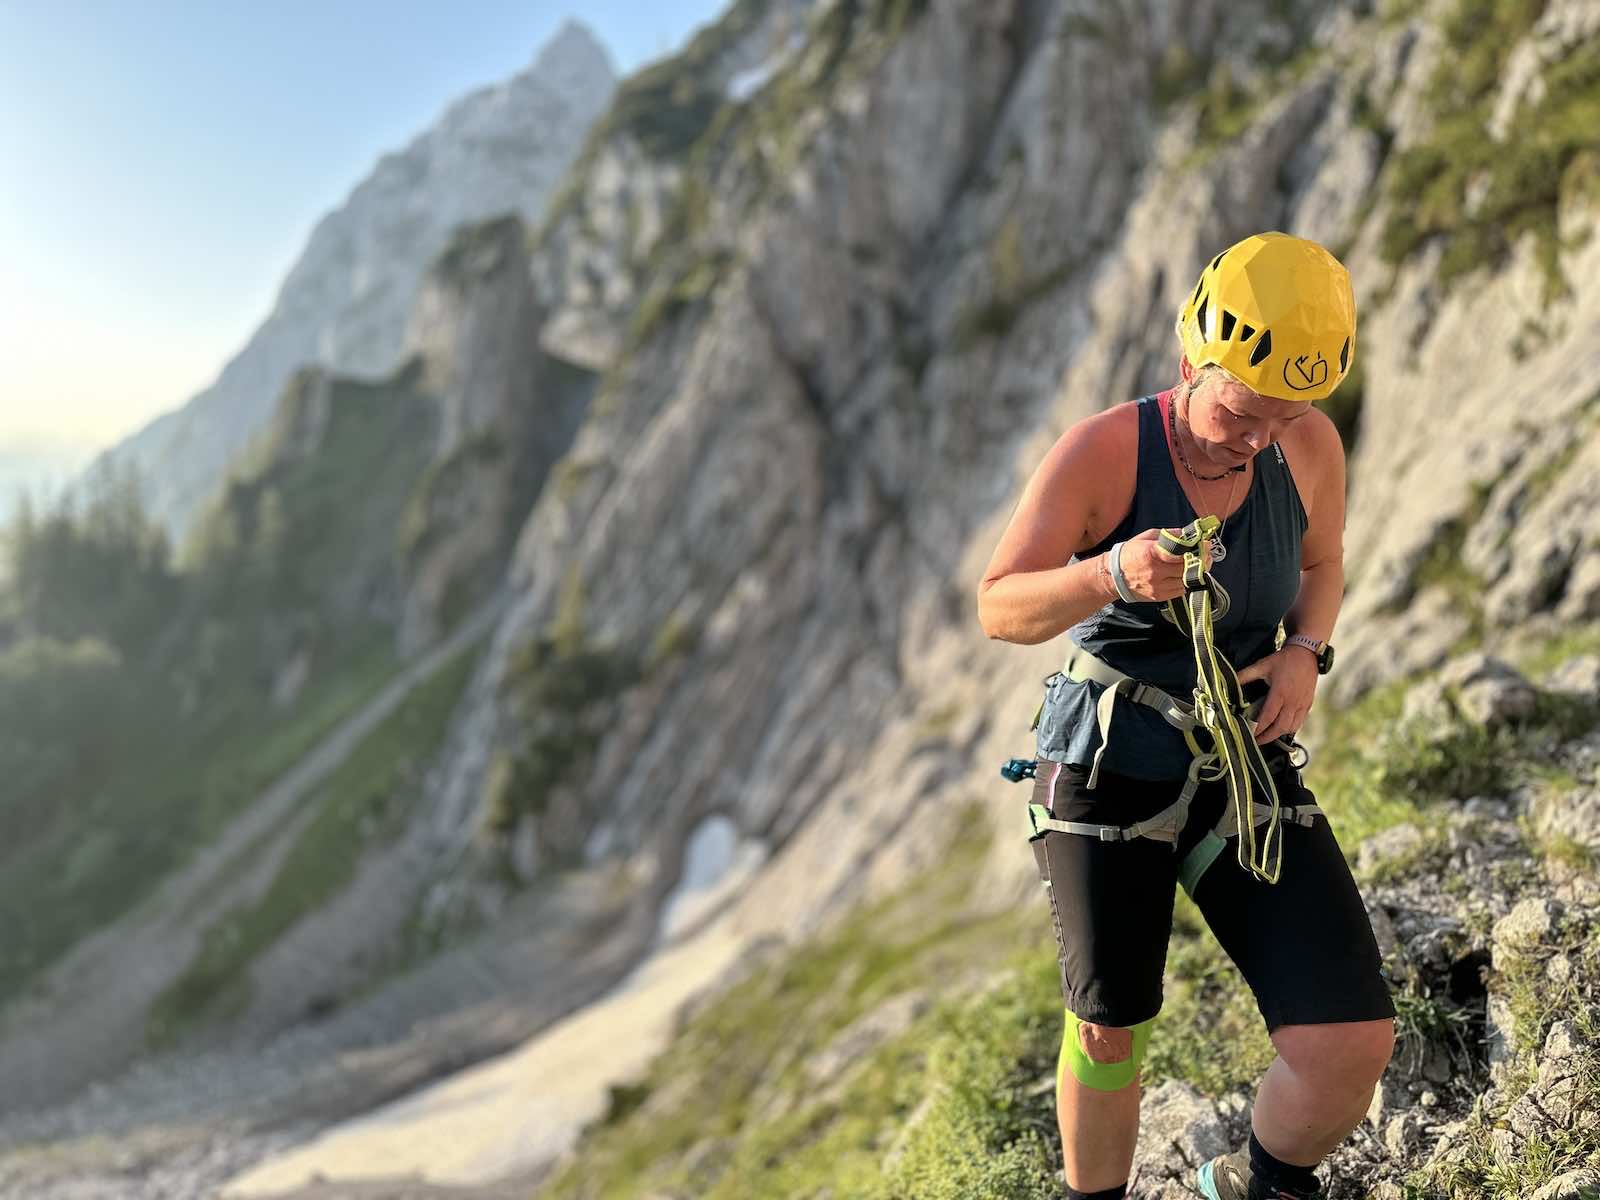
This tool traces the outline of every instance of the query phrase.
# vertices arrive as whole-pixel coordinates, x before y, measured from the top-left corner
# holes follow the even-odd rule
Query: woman
[[[1166,393],[1100,411],[1064,432],[1032,477],[979,586],[980,621],[989,637],[1030,645],[1070,632],[1069,670],[1050,678],[1039,722],[1033,851],[1051,902],[1066,1009],[1057,1101],[1069,1200],[1115,1200],[1125,1195],[1137,1131],[1140,1061],[1157,1012],[1176,881],[1180,878],[1256,997],[1278,1056],[1259,1086],[1248,1147],[1202,1166],[1199,1189],[1212,1200],[1315,1195],[1314,1167],[1360,1122],[1393,1048],[1393,1010],[1369,922],[1339,847],[1278,739],[1297,730],[1310,709],[1341,600],[1345,465],[1339,433],[1313,402],[1329,396],[1348,372],[1354,354],[1355,307],[1347,271],[1324,247],[1279,232],[1246,237],[1208,263],[1179,313],[1181,383]],[[1104,693],[1120,677],[1156,686],[1155,696],[1190,700],[1196,684],[1195,647],[1161,603],[1184,595],[1184,559],[1160,545],[1160,534],[1206,516],[1222,521],[1198,558],[1219,588],[1214,642],[1245,683],[1265,692],[1252,727],[1277,796],[1229,828],[1230,800],[1213,757],[1186,807],[1180,803],[1197,751],[1159,704]],[[1258,862],[1252,849],[1263,835],[1278,853]],[[1237,856],[1222,847],[1244,827]]]

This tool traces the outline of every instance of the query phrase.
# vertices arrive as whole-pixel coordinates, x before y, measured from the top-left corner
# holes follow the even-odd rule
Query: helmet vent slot
[[[1196,320],[1202,339],[1209,341],[1210,337],[1207,328],[1207,308],[1209,300],[1209,295],[1201,298],[1199,305],[1196,311]]]
[[[1235,314],[1223,309],[1222,318],[1222,323],[1220,333],[1220,340],[1225,341],[1230,340],[1232,332],[1236,322]]]
[[[1226,254],[1226,250],[1218,254],[1211,264],[1211,270],[1215,271]]]
[[[1257,331],[1254,327],[1247,323],[1242,323],[1239,338],[1240,343],[1247,342],[1254,336]]]
[[[1262,334],[1260,339],[1251,354],[1249,360],[1250,366],[1257,366],[1271,354],[1271,330],[1266,330]]]
[[[1340,369],[1342,375],[1348,368],[1350,341],[1348,336],[1344,341],[1340,354]]]

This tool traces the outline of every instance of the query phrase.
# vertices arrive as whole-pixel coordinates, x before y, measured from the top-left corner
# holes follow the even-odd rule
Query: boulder
[[[1531,816],[1534,831],[1542,840],[1566,840],[1593,851],[1600,851],[1600,788],[1589,787],[1570,792],[1542,796],[1534,803]]]
[[[1565,696],[1591,701],[1600,701],[1600,654],[1589,653],[1566,660],[1550,674],[1544,684],[1546,690]],[[1593,561],[1597,576],[1597,586],[1600,586],[1600,556]]]
[[[1495,964],[1500,967],[1506,960],[1535,947],[1548,938],[1559,915],[1559,906],[1542,896],[1530,896],[1520,901],[1509,914],[1496,923],[1493,928],[1493,951]]]
[[[1203,1162],[1233,1149],[1230,1134],[1219,1115],[1217,1105],[1186,1082],[1170,1081],[1147,1092],[1142,1099],[1139,1135],[1135,1157],[1135,1176],[1147,1186],[1157,1185],[1153,1194],[1160,1195],[1159,1185],[1179,1176],[1185,1177]]]
[[[1527,1200],[1590,1200],[1600,1189],[1600,1171],[1592,1167],[1584,1167],[1563,1174],[1530,1194]]]
[[[1600,557],[1591,552],[1580,555],[1567,581],[1563,596],[1556,610],[1556,615],[1564,621],[1589,621],[1600,617]]]
[[[1453,689],[1456,709],[1463,718],[1475,725],[1490,729],[1524,720],[1532,715],[1537,702],[1537,691],[1521,673],[1500,659],[1483,653],[1474,653],[1450,665],[1440,674],[1440,682],[1448,689]]]
[[[1444,684],[1437,677],[1416,684],[1407,691],[1402,710],[1401,719],[1403,724],[1415,727],[1424,732],[1430,740],[1447,735],[1457,724],[1457,714]]]
[[[1408,860],[1423,850],[1427,843],[1427,838],[1423,831],[1413,823],[1407,822],[1392,827],[1364,839],[1358,847],[1356,866],[1359,875],[1369,875],[1384,864]]]

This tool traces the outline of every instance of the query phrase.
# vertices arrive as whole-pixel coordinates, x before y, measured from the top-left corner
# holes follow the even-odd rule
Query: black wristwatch
[[[1285,638],[1284,645],[1297,645],[1311,650],[1316,658],[1319,675],[1325,675],[1330,672],[1334,661],[1334,650],[1331,644],[1317,640],[1303,634],[1293,634]]]

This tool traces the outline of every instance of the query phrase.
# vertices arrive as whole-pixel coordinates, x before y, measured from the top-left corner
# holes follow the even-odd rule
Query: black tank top
[[[1256,455],[1254,479],[1243,503],[1227,520],[1222,535],[1226,556],[1212,564],[1211,573],[1231,595],[1230,609],[1215,625],[1218,646],[1238,670],[1273,651],[1276,629],[1299,592],[1302,535],[1308,522],[1294,479],[1277,444]],[[1187,701],[1193,694],[1195,674],[1191,644],[1161,613],[1158,602],[1124,604],[1119,599],[1070,628],[1067,636],[1119,670]],[[1170,457],[1159,400],[1151,395],[1137,401],[1139,425],[1137,480],[1131,510],[1107,538],[1078,557],[1090,558],[1148,529],[1183,527],[1198,516],[1180,485]],[[1192,757],[1182,736],[1154,710],[1118,696],[1103,766],[1113,772],[1146,779],[1165,780],[1183,777]],[[1047,680],[1045,701],[1037,733],[1037,757],[1089,766],[1100,743],[1095,708],[1104,686],[1093,682],[1073,682],[1058,674]]]

